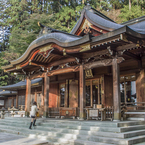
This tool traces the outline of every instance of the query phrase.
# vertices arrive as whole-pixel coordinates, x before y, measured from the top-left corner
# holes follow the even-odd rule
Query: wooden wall
[[[69,80],[69,107],[78,107],[78,95],[79,97],[78,90],[78,80]]]
[[[102,94],[102,103],[105,107],[109,106],[113,106],[113,82],[112,75],[104,75],[103,79]]]
[[[58,98],[59,94],[58,87],[58,83],[53,84],[55,83],[51,84],[50,82],[49,98],[49,107],[52,108],[57,108]]]

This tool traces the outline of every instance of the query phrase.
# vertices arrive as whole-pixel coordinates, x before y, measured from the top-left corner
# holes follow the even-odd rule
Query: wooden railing
[[[95,118],[102,121],[105,120],[109,120],[113,121],[114,115],[114,110],[113,106],[107,106],[109,107],[99,108],[85,108],[87,116],[87,120],[91,118]],[[93,114],[89,111],[94,110],[94,114],[92,115]],[[96,113],[95,111],[96,109]]]
[[[112,121],[113,121],[114,115],[114,110],[113,106],[104,107],[106,108],[106,119],[108,119]]]
[[[135,109],[133,110],[143,110],[141,109],[145,110],[145,102],[129,102],[125,103],[121,103],[121,110],[122,110],[126,109],[127,111],[127,108],[131,107]]]

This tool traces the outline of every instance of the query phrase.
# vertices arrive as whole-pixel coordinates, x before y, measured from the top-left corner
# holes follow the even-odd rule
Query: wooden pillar
[[[98,83],[98,104],[100,104],[100,83]],[[100,81],[99,80],[99,82],[100,82]]]
[[[126,104],[126,82],[124,80],[124,101]]]
[[[137,102],[145,102],[145,70],[141,70],[140,73],[136,74],[136,96]],[[138,106],[142,106],[142,104],[138,104]]]
[[[42,80],[42,105],[44,108],[44,77]]]
[[[25,104],[25,116],[29,117],[30,111],[31,108],[30,108],[31,94],[31,81],[28,76],[26,79],[26,91]]]
[[[48,109],[49,103],[49,87],[50,79],[47,75],[47,73],[45,73],[44,80],[44,112],[43,116],[47,118],[49,115],[49,107]]]
[[[113,97],[114,111],[114,121],[120,120],[121,119],[121,115],[120,100],[121,102],[120,93],[120,79],[119,66],[117,62],[117,58],[114,58],[112,63],[113,73]]]
[[[11,107],[15,106],[14,105],[14,97],[12,97]]]
[[[93,87],[92,83],[92,79],[90,82],[90,102],[91,102],[90,106],[93,107],[93,90],[92,85]]]
[[[16,108],[18,108],[18,95],[16,95]]]
[[[66,80],[66,82],[65,89],[66,87],[65,96],[64,103],[64,107],[69,107],[69,80]]]
[[[84,108],[86,103],[85,99],[86,101],[85,96],[85,79],[84,66],[82,65],[80,65],[79,77],[80,83],[79,82],[80,88],[80,120],[83,120],[85,116],[84,112]]]
[[[37,92],[35,88],[35,97],[34,101],[37,102]]]

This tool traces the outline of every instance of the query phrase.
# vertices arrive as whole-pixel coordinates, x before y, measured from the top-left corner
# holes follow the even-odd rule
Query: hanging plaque
[[[85,71],[85,77],[88,78],[92,78],[93,76],[92,70],[90,69],[86,70]]]

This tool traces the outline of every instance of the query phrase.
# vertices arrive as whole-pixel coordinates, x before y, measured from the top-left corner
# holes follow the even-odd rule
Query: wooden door
[[[58,100],[58,95],[59,97],[58,90],[58,84],[50,84],[49,98],[49,108],[57,108]]]

